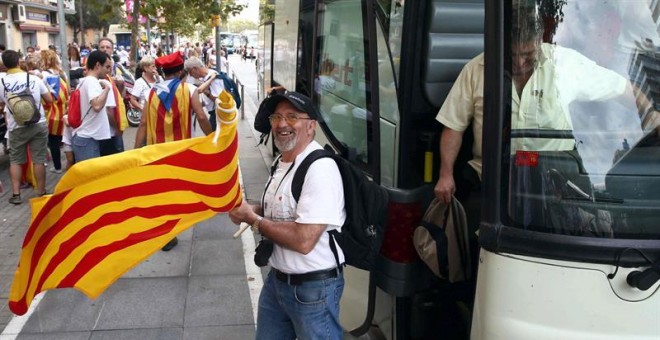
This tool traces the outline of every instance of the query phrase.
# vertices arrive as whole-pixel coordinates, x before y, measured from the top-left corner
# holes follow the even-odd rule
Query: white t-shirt
[[[228,70],[227,64],[228,64],[227,58],[223,56],[221,56],[220,71],[223,72],[227,72]]]
[[[131,95],[135,96],[143,107],[145,103],[153,86],[156,82],[150,84],[141,76],[135,83],[131,92]]]
[[[81,117],[82,121],[81,126],[74,130],[73,134],[81,137],[90,138],[97,140],[102,140],[111,138],[111,132],[107,115],[106,107],[111,99],[111,94],[114,105],[114,97],[111,90],[109,91],[106,103],[98,112],[91,108],[91,100],[99,96],[103,90],[97,77],[88,76],[80,80]]]
[[[20,92],[26,88],[27,80],[27,74],[21,71],[19,72],[12,72],[8,73],[2,78],[4,85],[0,82],[0,102],[6,103],[6,97],[5,88],[14,93]],[[41,96],[49,92],[49,90],[45,83],[38,77],[30,74],[29,79],[29,86],[36,104],[40,111],[41,115],[39,122],[42,123],[46,121],[43,105],[41,105]],[[17,125],[7,105],[5,110],[7,114],[6,115],[8,131],[23,127]]]
[[[332,159],[324,158],[317,160],[310,166],[306,175],[299,200],[297,205],[291,193],[291,184],[295,171],[306,156],[314,150],[322,149],[321,145],[314,141],[291,163],[280,162],[265,192],[263,209],[265,218],[275,221],[294,221],[301,224],[327,224],[326,232],[323,232],[319,240],[311,252],[305,255],[275,244],[273,253],[270,259],[271,266],[285,273],[297,274],[334,268],[337,264],[329,244],[328,230],[340,229],[346,219],[342,179],[336,164]],[[344,262],[344,256],[341,248],[337,245],[340,264]]]

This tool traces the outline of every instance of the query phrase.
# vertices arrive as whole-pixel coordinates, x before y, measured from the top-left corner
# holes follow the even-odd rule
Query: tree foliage
[[[260,23],[262,23],[269,22],[274,20],[275,10],[274,0],[260,0],[260,8],[259,12],[260,18]]]
[[[240,13],[247,6],[243,3],[239,3],[235,0],[222,0],[220,6],[216,1],[206,0],[141,0],[141,14],[161,19],[158,23],[161,27],[179,34],[190,36],[194,34],[197,24],[208,25],[211,15],[220,15],[222,22],[226,22],[229,17]]]
[[[67,23],[73,27],[74,33],[74,41],[77,41],[77,36],[80,32],[80,12],[83,11],[83,25],[85,29],[89,28],[103,31],[103,36],[107,35],[110,25],[119,23],[122,17],[122,12],[124,9],[124,0],[85,0],[75,2],[76,15],[71,15],[67,14],[65,17]]]
[[[227,26],[228,26],[228,30],[232,32],[241,32],[245,30],[254,30],[258,29],[258,23],[254,21],[246,19],[235,19],[233,20],[229,20]]]

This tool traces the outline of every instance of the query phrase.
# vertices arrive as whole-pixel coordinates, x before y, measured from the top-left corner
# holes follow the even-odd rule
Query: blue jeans
[[[344,280],[342,272],[338,277],[323,280],[307,281],[300,285],[290,285],[277,279],[271,270],[267,277],[260,295],[257,321],[256,340],[280,339],[284,340],[295,339],[304,340],[343,339],[343,332],[339,320],[339,303],[344,287]]]
[[[100,145],[98,141],[92,138],[87,138],[74,135],[72,139],[72,147],[76,163],[88,159],[100,157]]]

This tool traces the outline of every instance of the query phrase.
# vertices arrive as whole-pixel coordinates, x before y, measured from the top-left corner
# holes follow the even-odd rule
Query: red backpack
[[[81,107],[80,90],[80,86],[74,90],[70,93],[69,100],[68,122],[69,126],[75,129],[79,127],[86,116],[91,108],[91,104],[85,115],[85,116],[81,116]]]

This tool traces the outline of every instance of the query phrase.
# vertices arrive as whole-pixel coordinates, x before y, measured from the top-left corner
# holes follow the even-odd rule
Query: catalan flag
[[[128,122],[126,116],[126,109],[124,101],[122,95],[121,95],[114,79],[111,75],[107,74],[106,78],[112,85],[112,89],[115,99],[116,103],[115,112],[115,120],[117,123],[117,127],[119,131],[124,131],[128,126]]]
[[[198,222],[209,218],[219,212],[227,212],[242,201],[238,178],[236,126],[234,122],[236,114],[233,100],[229,94],[222,93],[221,109],[231,108],[230,113],[218,118],[222,125],[216,141],[213,135],[191,139],[154,145],[113,155],[79,162],[67,171],[56,187],[53,194],[32,200],[32,219],[23,243],[21,255],[9,296],[9,309],[20,316],[26,313],[34,296],[47,289],[71,287],[78,289],[91,298],[96,298],[111,284],[127,271],[158,250],[175,236]]]
[[[44,107],[48,121],[49,134],[59,136],[63,136],[63,129],[64,125],[63,118],[64,113],[67,108],[69,93],[69,86],[62,78],[56,75],[49,75],[45,78],[53,92],[54,102],[48,105],[44,105]]]

